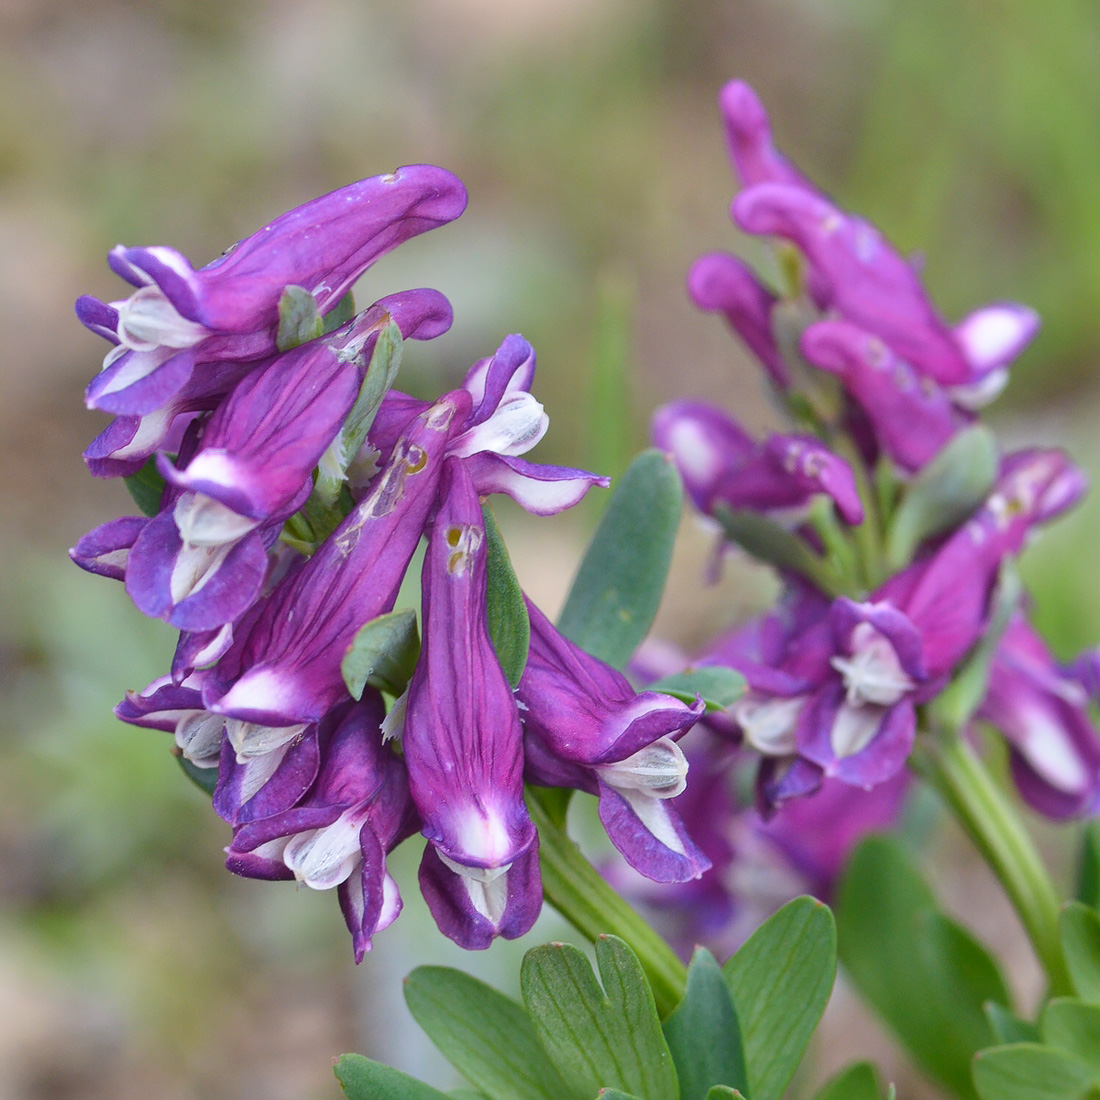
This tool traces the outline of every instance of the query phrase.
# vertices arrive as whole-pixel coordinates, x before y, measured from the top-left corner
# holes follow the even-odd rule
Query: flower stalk
[[[1025,929],[1048,980],[1050,997],[1073,993],[1060,940],[1059,917],[1062,900],[1035,845],[1011,803],[972,747],[954,731],[938,730],[919,739],[910,764],[938,792],[997,877]]]
[[[560,814],[555,813],[553,804],[558,792],[536,787],[527,786],[527,803],[531,818],[538,830],[540,862],[544,896],[580,933],[594,943],[601,934],[614,934],[627,942],[637,955],[651,985],[659,1015],[665,1018],[682,999],[686,983],[686,968],[666,942],[605,880],[566,833]]]

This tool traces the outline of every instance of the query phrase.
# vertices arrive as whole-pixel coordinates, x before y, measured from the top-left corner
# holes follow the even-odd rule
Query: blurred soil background
[[[1018,365],[994,418],[1013,441],[1069,444],[1087,469],[1100,469],[1100,16],[1091,0],[1022,0],[423,0],[0,0],[0,554],[0,1100],[336,1100],[330,1057],[354,1048],[450,1086],[455,1083],[402,1007],[400,978],[421,961],[466,965],[511,987],[523,942],[465,958],[436,933],[416,893],[414,851],[396,857],[407,911],[357,970],[334,897],[232,878],[221,867],[227,831],[175,766],[166,736],[116,723],[110,706],[165,671],[174,639],[166,627],[142,619],[116,584],[77,572],[64,553],[85,530],[132,509],[121,483],[92,481],[78,456],[106,421],[83,408],[82,393],[105,349],[76,323],[70,304],[83,291],[109,300],[125,293],[102,260],[113,244],[172,244],[200,265],[286,209],[336,186],[410,162],[431,161],[455,170],[471,192],[466,216],[383,259],[360,284],[360,303],[408,286],[438,286],[455,304],[455,329],[434,344],[407,349],[402,384],[425,394],[447,388],[507,333],[521,330],[540,352],[536,391],[552,418],[543,458],[618,473],[657,403],[691,394],[721,402],[757,430],[774,424],[755,370],[716,317],[696,314],[682,290],[686,267],[699,252],[726,247],[762,258],[758,243],[740,240],[726,217],[732,187],[714,95],[734,75],[751,80],[769,106],[782,148],[846,206],[876,221],[903,250],[920,250],[938,306],[952,320],[985,301],[1015,297],[1042,310],[1045,329]],[[1100,640],[1100,508],[1093,499],[1035,548],[1025,564],[1039,621],[1062,656]],[[688,647],[769,600],[768,582],[747,568],[732,568],[717,594],[698,585],[708,540],[688,521],[659,629]],[[956,913],[1013,957],[1021,996],[1035,997],[1037,978],[1017,927],[961,839],[941,830],[926,847],[935,881]],[[596,505],[532,524],[514,508],[498,508],[522,581],[552,611],[561,600]],[[856,1055],[879,1057],[906,1100],[937,1096],[912,1074],[842,986],[807,1080]],[[620,344],[629,360],[629,390],[600,394],[592,364]],[[1051,862],[1065,868],[1068,837],[1045,831]],[[529,942],[570,935],[548,916]]]

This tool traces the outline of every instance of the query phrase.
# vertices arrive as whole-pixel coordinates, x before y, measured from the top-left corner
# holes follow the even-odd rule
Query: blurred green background
[[[843,204],[876,221],[902,249],[921,252],[938,306],[952,320],[989,299],[1018,298],[1043,312],[1045,329],[1021,361],[994,418],[1012,441],[1066,443],[1089,470],[1100,470],[1100,378],[1100,14],[1093,0],[833,0],[405,0],[401,3],[342,0],[0,0],[0,447],[2,500],[0,622],[0,1100],[336,1097],[329,1057],[352,1048],[449,1082],[400,1005],[400,977],[418,962],[472,963],[505,985],[520,950],[507,944],[464,960],[434,931],[416,896],[413,854],[398,860],[407,912],[356,971],[334,898],[231,878],[220,866],[227,831],[177,771],[165,736],[115,723],[112,703],[165,671],[173,637],[132,610],[119,586],[75,571],[64,552],[86,529],[131,509],[121,485],[89,479],[78,455],[104,423],[81,402],[104,348],[74,321],[70,302],[85,291],[110,300],[122,291],[102,260],[112,244],[172,244],[199,265],[289,207],[349,181],[421,160],[446,165],[468,184],[468,214],[383,260],[362,282],[360,302],[409,286],[434,285],[452,297],[457,321],[448,337],[407,352],[403,384],[436,393],[515,330],[539,349],[538,393],[553,421],[540,455],[613,473],[658,402],[693,394],[722,402],[755,428],[773,423],[754,369],[716,318],[695,313],[682,291],[685,268],[704,249],[759,247],[739,239],[726,217],[732,189],[714,97],[729,77],[750,79],[769,106],[782,147]],[[1100,640],[1100,512],[1094,500],[1045,538],[1026,563],[1039,620],[1062,656]],[[687,523],[660,630],[689,646],[768,597],[756,576],[734,572],[717,598],[697,585],[706,541]],[[590,513],[527,525],[515,510],[499,510],[523,582],[551,609],[561,600]],[[1012,955],[1025,996],[1037,983],[1016,929],[962,847],[947,838],[935,875],[956,910]],[[936,1095],[911,1078],[842,989],[817,1066],[824,1073],[852,1052],[878,1051],[908,1097]],[[592,362],[619,342],[629,358],[630,392],[602,395],[592,381]],[[535,936],[565,935],[551,920]]]

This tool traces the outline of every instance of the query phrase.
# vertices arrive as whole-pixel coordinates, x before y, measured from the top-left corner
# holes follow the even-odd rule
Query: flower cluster
[[[78,300],[78,317],[113,346],[87,393],[88,406],[116,416],[84,455],[96,476],[125,476],[146,492],[147,515],[115,519],[83,537],[70,554],[78,566],[123,581],[137,608],[181,631],[170,673],[119,704],[117,716],[135,725],[170,731],[186,767],[212,791],[214,808],[234,829],[226,866],[238,874],[337,889],[358,959],[400,910],[399,892],[386,871],[386,854],[417,831],[426,838],[420,886],[442,931],[467,948],[526,932],[542,906],[537,835],[524,802],[524,780],[593,791],[611,838],[634,867],[665,882],[695,878],[707,866],[668,801],[684,789],[686,760],[675,742],[703,710],[660,693],[636,693],[622,676],[567,642],[532,604],[530,658],[514,691],[489,635],[485,496],[504,492],[537,516],[560,512],[608,479],[576,469],[534,464],[521,457],[543,437],[549,421],[533,395],[534,351],[518,334],[469,369],[461,386],[430,403],[391,390],[393,353],[403,338],[433,339],[451,326],[451,305],[434,289],[394,293],[355,315],[348,288],[370,264],[402,241],[459,217],[467,201],[461,182],[438,167],[415,166],[353,184],[289,212],[199,270],[169,248],[115,248],[110,266],[136,288],[125,301]],[[408,673],[353,682],[344,663],[364,631],[391,614],[421,537],[428,537],[422,575],[423,643]],[[374,664],[400,665],[400,653],[385,651]]]
[[[939,317],[914,266],[865,221],[841,209],[775,150],[766,112],[749,86],[733,81],[719,95],[729,150],[741,186],[730,211],[737,227],[773,243],[783,284],[770,287],[740,259],[720,252],[702,257],[691,268],[687,290],[699,308],[721,313],[758,360],[798,431],[756,442],[724,411],[698,402],[680,401],[659,411],[652,426],[655,442],[674,456],[696,508],[721,526],[723,551],[735,542],[779,569],[785,590],[778,607],[709,645],[695,663],[730,666],[743,672],[749,691],[709,725],[757,758],[756,803],[766,817],[799,795],[841,804],[844,787],[868,792],[898,782],[920,729],[942,720],[936,704],[967,669],[981,674],[977,699],[955,717],[965,726],[984,721],[1005,735],[1018,788],[1029,805],[1055,819],[1090,813],[1100,807],[1100,739],[1088,713],[1096,685],[1088,660],[1061,668],[1027,620],[1027,598],[1005,578],[1035,529],[1073,505],[1085,490],[1081,474],[1060,450],[999,451],[977,413],[1002,390],[1010,363],[1038,330],[1036,314],[1016,303],[991,303],[952,326]]]

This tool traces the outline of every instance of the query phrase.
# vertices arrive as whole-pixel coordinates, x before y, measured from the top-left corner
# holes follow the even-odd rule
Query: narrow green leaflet
[[[539,1042],[532,1022],[522,1005],[462,971],[441,967],[418,967],[406,978],[404,990],[405,1000],[416,1021],[459,1072],[490,1100],[566,1100],[571,1094]]]
[[[829,998],[836,970],[836,932],[831,910],[815,899],[803,896],[788,903],[758,928],[723,968],[740,1025],[748,1074],[748,1096],[755,1100],[781,1100]]]
[[[656,614],[665,585],[682,508],[682,486],[678,472],[668,457],[652,448],[637,457],[620,480],[581,563],[558,623],[558,628],[580,647],[617,668],[623,668],[647,633]]]
[[[1060,919],[1062,942],[1069,974],[1075,990],[1082,999],[1091,1003],[1100,1003],[1100,914],[1079,902],[1071,902],[1063,909]]]
[[[530,638],[530,622],[523,594],[491,508],[486,503],[482,506],[487,544],[487,616],[489,633],[498,659],[511,687],[516,688],[526,664]]]
[[[669,676],[647,685],[647,690],[662,692],[692,704],[697,696],[702,697],[708,711],[724,710],[742,696],[746,688],[745,678],[734,669],[716,666],[708,666],[693,669]]]
[[[403,341],[399,327],[391,318],[380,331],[358,396],[341,434],[349,461],[359,449],[368,434],[386,393],[395,381],[400,366],[403,348]]]
[[[1050,1002],[1044,1010],[1041,1022],[1041,1033],[1043,1041],[1046,1045],[1075,1056],[1092,1067],[1095,1074],[1100,1078],[1100,1005],[1087,1004],[1073,998],[1059,998]]]
[[[1040,1041],[1039,1027],[1029,1021],[1022,1019],[1000,1004],[990,1001],[985,1004],[984,1010],[996,1043],[1002,1044]]]
[[[337,507],[344,483],[350,480],[353,485],[367,480],[369,472],[358,468],[363,460],[359,453],[385,395],[395,380],[401,361],[402,339],[398,325],[390,318],[380,331],[355,402],[336,438],[323,455],[318,467],[314,489],[303,510],[315,528],[319,527],[323,535],[335,529],[346,511]],[[362,354],[362,347],[356,352],[350,348],[343,353],[350,361]],[[370,466],[377,455],[373,453],[366,461]]]
[[[662,1024],[677,1072],[681,1100],[705,1100],[710,1087],[717,1084],[745,1090],[748,1084],[739,1025],[732,999],[721,969],[710,951],[697,947],[688,970],[686,991],[682,1001]]]
[[[870,837],[854,852],[838,893],[837,916],[840,958],[857,989],[892,1029],[922,1068],[955,1095],[966,1100],[975,1096],[971,1075],[971,1059],[976,1051],[991,1044],[994,1037],[983,1007],[987,1001],[1010,1006],[1011,1000],[995,961],[966,930],[943,915],[903,846],[891,837]]]
[[[316,301],[311,293],[303,287],[290,285],[285,288],[279,302],[279,319],[276,337],[278,351],[286,352],[320,336],[323,330],[323,321],[318,310]]]
[[[597,1096],[597,1100],[638,1100],[640,1099],[614,1088],[605,1088],[600,1090]]]
[[[447,1095],[397,1070],[357,1054],[345,1054],[338,1059],[334,1067],[334,1072],[348,1100],[447,1100]]]
[[[843,594],[844,586],[840,577],[830,563],[813,552],[804,540],[796,536],[781,525],[755,512],[735,510],[719,505],[714,511],[714,516],[721,525],[727,537],[751,555],[768,564],[798,573],[811,580],[825,593],[835,596]]]
[[[1076,1058],[1038,1044],[1015,1044],[981,1051],[974,1060],[973,1076],[979,1100],[1093,1100],[1098,1079],[1094,1070]]]
[[[345,654],[341,666],[342,675],[348,690],[355,699],[360,699],[367,684],[396,696],[403,693],[414,671],[420,650],[416,613],[412,608],[381,615],[367,623],[358,633]]]
[[[852,1064],[830,1079],[814,1097],[813,1100],[882,1100],[883,1095],[877,1071],[872,1064],[865,1062]]]
[[[184,774],[201,790],[207,795],[212,797],[218,780],[218,768],[199,768],[177,751],[176,760]]]
[[[1100,909],[1100,821],[1092,820],[1083,825],[1077,863],[1076,890],[1076,898],[1093,909]]]
[[[747,1100],[740,1091],[728,1086],[718,1085],[711,1088],[706,1095],[706,1100]]]
[[[635,282],[618,272],[608,272],[601,277],[597,286],[596,313],[593,336],[592,364],[588,392],[587,454],[584,463],[587,468],[618,478],[639,446],[639,418],[631,400],[632,369],[631,364],[637,305],[637,288]]]
[[[976,424],[956,434],[934,459],[916,474],[909,484],[895,513],[887,538],[887,559],[892,570],[900,569],[909,562],[920,544],[934,535],[956,527],[972,513],[988,495],[994,483],[999,462],[997,445],[992,432],[984,426]]]
[[[356,312],[353,293],[350,289],[323,318],[322,335],[329,333],[345,324],[353,318]]]
[[[652,994],[636,957],[626,944],[614,936],[600,936],[595,946],[602,990],[584,953],[569,944],[549,944],[533,948],[524,958],[521,973],[522,996],[542,1044],[567,1085],[569,1095],[590,1099],[602,1089],[617,1089],[648,1100],[678,1100],[677,1080],[672,1058],[662,1032]]]
[[[460,1088],[452,1090],[447,1094],[450,1100],[490,1100],[485,1094],[476,1090]]]
[[[155,457],[150,457],[137,473],[124,478],[126,487],[142,514],[148,517],[155,517],[159,511],[163,492],[167,484],[158,470]]]

